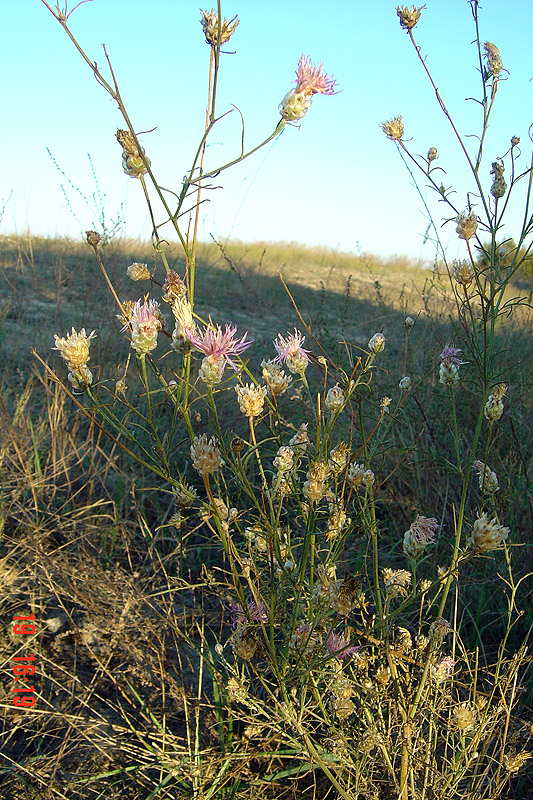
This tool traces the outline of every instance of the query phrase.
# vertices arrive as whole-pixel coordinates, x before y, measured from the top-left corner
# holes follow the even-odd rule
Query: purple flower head
[[[224,332],[220,325],[215,326],[210,324],[202,331],[193,331],[185,327],[185,332],[190,342],[199,350],[207,356],[212,356],[218,358],[223,358],[236,372],[238,368],[232,360],[233,356],[239,355],[247,349],[251,344],[252,340],[246,342],[247,331],[240,341],[233,337],[238,327],[226,324]]]
[[[441,361],[445,366],[449,367],[452,365],[459,366],[465,363],[457,357],[461,350],[461,349],[455,347],[452,341],[449,341],[445,346],[440,356]]]
[[[410,529],[411,537],[419,544],[425,546],[435,541],[436,536],[436,532],[439,526],[438,521],[434,518],[427,518],[418,514],[414,522],[411,524]]]
[[[297,91],[306,94],[311,95],[318,93],[330,95],[334,93],[335,79],[323,72],[322,62],[314,68],[309,56],[301,55],[296,73],[297,79],[293,82],[297,84]]]
[[[332,632],[327,639],[327,646],[331,654],[336,656],[335,657],[340,660],[346,657],[348,657],[360,650],[360,647],[350,646],[350,638],[349,634],[338,632]]]
[[[285,361],[293,359],[297,356],[308,362],[309,358],[308,355],[310,351],[304,349],[302,346],[305,341],[305,337],[295,327],[293,335],[288,332],[286,338],[279,334],[274,342],[274,346],[278,354],[276,361],[281,363]]]
[[[261,602],[257,603],[252,600],[247,600],[247,607],[249,612],[249,616],[247,616],[241,604],[232,600],[231,607],[231,618],[233,630],[239,625],[246,624],[250,618],[252,622],[266,621],[268,620],[268,616]]]

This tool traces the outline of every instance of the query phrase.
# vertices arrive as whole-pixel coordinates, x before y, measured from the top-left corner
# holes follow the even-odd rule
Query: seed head
[[[391,140],[401,140],[404,135],[403,115],[399,115],[381,124],[381,127],[386,136]]]
[[[432,665],[430,669],[430,673],[434,683],[438,685],[443,682],[452,678],[455,662],[453,658],[449,656],[445,656],[437,665]]]
[[[408,593],[408,589],[411,584],[412,576],[410,572],[406,570],[394,570],[389,568],[385,568],[381,571],[387,597],[397,597],[395,596],[407,597]]]
[[[425,5],[417,8],[414,4],[411,8],[404,6],[400,6],[396,8],[397,14],[400,20],[400,25],[404,30],[409,31],[415,27],[419,20],[421,15],[421,11],[425,8]]]
[[[201,436],[195,436],[191,445],[190,450],[191,459],[194,467],[200,475],[206,475],[215,472],[224,466],[224,462],[221,457],[220,451],[214,439],[208,437],[204,432]]]
[[[202,16],[200,20],[205,37],[206,42],[212,46],[216,46],[219,41],[219,36],[218,15],[214,9],[210,11],[201,11]],[[231,37],[240,23],[236,15],[229,23],[224,17],[220,26],[220,45],[226,43]]]
[[[162,299],[171,305],[177,300],[185,300],[187,297],[187,290],[184,282],[176,271],[170,270],[167,274],[162,287],[163,291]]]
[[[236,656],[247,661],[251,660],[256,653],[259,647],[259,643],[255,632],[252,627],[245,625],[239,625],[229,640],[233,651]]]
[[[98,232],[90,230],[85,232],[86,236],[87,243],[91,246],[96,249],[101,240],[101,236]]]
[[[359,580],[352,575],[343,580],[341,579],[331,582],[327,594],[329,603],[337,612],[346,616],[350,614],[353,609],[358,603],[361,597],[361,586]]]
[[[346,442],[340,442],[337,446],[330,451],[329,458],[329,465],[334,475],[338,475],[343,472],[346,466],[350,452]]]
[[[457,224],[456,231],[460,239],[463,239],[467,241],[471,239],[476,233],[478,225],[478,220],[476,215],[471,210],[468,213],[464,212],[458,215],[456,219]]]
[[[433,640],[438,642],[442,642],[446,635],[450,632],[451,628],[449,621],[443,618],[437,618],[431,625],[429,629],[429,638]]]
[[[484,554],[499,549],[508,537],[509,532],[509,528],[501,526],[495,517],[490,522],[487,516],[484,514],[474,522],[472,534],[468,541],[469,546],[471,547],[475,554]]]

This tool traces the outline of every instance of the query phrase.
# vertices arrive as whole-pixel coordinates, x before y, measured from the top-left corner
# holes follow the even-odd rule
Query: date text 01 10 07
[[[15,656],[13,659],[13,673],[17,682],[24,682],[18,684],[13,690],[15,694],[13,700],[15,706],[31,707],[35,706],[34,685],[24,685],[28,678],[27,676],[31,676],[35,674],[35,666],[32,662],[36,660],[34,654],[26,656]],[[35,616],[33,614],[25,616],[13,616],[13,631],[15,635],[25,635],[34,634],[36,629],[35,624]]]

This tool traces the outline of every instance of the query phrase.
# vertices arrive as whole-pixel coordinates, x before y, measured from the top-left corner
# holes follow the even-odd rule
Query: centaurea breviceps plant
[[[491,160],[491,172],[482,173],[482,146],[473,158],[463,146],[476,188],[460,209],[440,190],[435,177],[437,150],[433,142],[420,162],[408,152],[401,115],[381,125],[385,134],[415,164],[448,204],[465,257],[449,266],[462,346],[449,341],[426,367],[439,402],[451,404],[455,452],[440,451],[434,461],[450,467],[448,483],[410,507],[401,498],[419,468],[401,457],[390,471],[384,454],[401,452],[397,442],[409,427],[405,410],[417,397],[417,380],[407,376],[408,342],[416,321],[405,313],[400,327],[406,355],[386,393],[379,380],[391,367],[395,331],[368,329],[361,345],[345,340],[346,356],[330,358],[310,327],[271,334],[270,352],[261,352],[234,324],[205,321],[197,314],[197,232],[202,194],[214,178],[273,139],[289,122],[303,119],[315,94],[334,95],[335,80],[302,55],[295,83],[280,105],[281,118],[265,141],[226,164],[206,165],[206,146],[217,123],[217,89],[223,54],[220,49],[237,31],[238,18],[225,19],[219,2],[216,10],[202,12],[201,26],[209,51],[206,127],[181,186],[164,191],[126,110],[106,51],[110,79],[76,46],[123,116],[125,129],[118,132],[125,171],[144,192],[153,229],[156,268],[135,261],[127,272],[132,281],[150,281],[150,292],[134,301],[119,297],[106,270],[98,237],[89,231],[88,239],[117,304],[143,390],[142,400],[127,388],[125,371],[109,390],[104,379],[95,387],[88,366],[90,335],[75,332],[55,343],[68,365],[72,387],[86,392],[87,412],[136,463],[140,475],[148,472],[173,501],[168,516],[179,534],[208,536],[207,548],[195,544],[196,564],[172,576],[171,595],[183,597],[183,620],[168,633],[194,651],[213,677],[222,752],[208,765],[200,736],[187,735],[187,755],[157,760],[159,785],[207,798],[227,789],[224,774],[236,776],[227,794],[239,798],[242,765],[253,760],[253,737],[233,735],[238,728],[261,724],[264,735],[257,744],[258,764],[268,763],[263,779],[320,771],[343,800],[386,794],[404,800],[466,798],[465,785],[481,800],[496,797],[508,778],[497,765],[506,763],[507,737],[523,656],[504,664],[505,642],[516,612],[517,586],[509,575],[509,623],[493,670],[485,676],[461,637],[460,570],[491,557],[509,563],[513,530],[500,522],[505,512],[489,453],[505,408],[494,334],[498,316],[505,308],[504,290],[519,258],[506,274],[478,267],[472,249],[481,230],[490,232],[492,256],[506,199],[515,186],[514,152]],[[461,438],[454,406],[464,387],[459,352],[468,358],[468,381],[477,381],[477,422],[471,439]],[[485,131],[504,67],[495,44],[486,43],[482,84]],[[210,590],[220,607],[207,625],[191,621],[192,596]],[[161,228],[174,230],[186,256],[183,276],[170,269]],[[413,34],[425,7],[399,7],[400,24],[421,56]],[[67,13],[45,4],[74,42]],[[168,571],[171,555],[157,553],[163,569]],[[528,216],[520,241],[522,245],[533,224]],[[418,458],[418,439],[409,451],[410,462]],[[433,419],[419,403],[428,431]],[[472,487],[472,469],[480,473],[479,487]],[[509,186],[502,176],[510,158]],[[170,674],[169,654],[160,653]],[[436,516],[415,515],[416,507]],[[182,217],[189,209],[189,220],[182,230]],[[174,723],[166,719],[165,737]]]

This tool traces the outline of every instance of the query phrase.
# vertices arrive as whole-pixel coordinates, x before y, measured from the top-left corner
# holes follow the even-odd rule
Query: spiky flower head
[[[172,344],[173,348],[182,353],[188,353],[191,348],[191,342],[186,332],[190,331],[194,332],[196,326],[194,321],[192,307],[190,303],[186,297],[175,296],[172,301],[172,310],[175,320],[175,326],[172,335]]]
[[[471,239],[476,233],[478,225],[478,218],[471,210],[468,213],[464,212],[458,215],[456,218],[457,225],[456,230],[459,238],[467,241]]]
[[[497,518],[489,520],[486,514],[482,514],[474,523],[471,536],[468,541],[469,546],[471,547],[475,554],[484,554],[499,549],[508,537],[509,532],[509,528],[499,524]]]
[[[157,340],[158,332],[163,328],[162,318],[157,301],[151,300],[142,301],[138,299],[132,308],[130,320],[124,325],[123,330],[131,328],[131,346],[140,356],[144,356],[156,348],[157,344]]]
[[[451,266],[453,276],[456,282],[461,285],[468,287],[472,282],[475,276],[475,271],[471,262],[466,260],[460,260],[454,259]]]
[[[294,462],[294,449],[288,446],[281,446],[278,450],[273,462],[274,467],[276,468],[279,474],[284,474],[292,469]]]
[[[64,337],[60,337],[54,334],[55,346],[53,349],[58,350],[69,368],[73,372],[81,368],[86,366],[89,359],[90,340],[96,335],[94,330],[87,336],[85,328],[82,328],[79,333],[72,326],[72,332]]]
[[[411,8],[404,6],[400,6],[396,8],[397,15],[399,18],[401,27],[408,32],[414,28],[420,19],[421,12],[426,6],[417,7],[413,5]]]
[[[336,83],[334,78],[323,72],[322,63],[315,67],[308,56],[301,55],[296,73],[296,87],[286,94],[279,106],[279,110],[283,118],[289,121],[295,121],[304,117],[310,107],[314,94],[333,95]]]
[[[227,42],[231,37],[235,31],[239,23],[238,17],[236,16],[228,22],[224,17],[220,25],[220,39],[219,35],[218,15],[214,8],[210,11],[201,11],[202,16],[200,20],[205,37],[206,42],[212,46],[216,46],[218,42],[221,45]]]
[[[332,631],[327,640],[327,647],[330,653],[336,657],[339,660],[349,657],[358,651],[361,647],[350,646],[350,637],[349,633],[338,631]]]
[[[349,485],[353,488],[357,490],[362,484],[365,473],[365,466],[357,463],[353,463],[350,467],[347,474],[347,480]]]
[[[345,400],[343,391],[337,383],[336,385],[329,390],[325,399],[325,405],[329,412],[333,415],[340,413],[344,405]]]
[[[263,410],[265,397],[268,391],[266,386],[257,386],[253,384],[247,384],[243,386],[235,386],[235,390],[237,394],[240,410],[247,417],[252,419],[259,416]]]
[[[124,172],[131,177],[138,178],[147,173],[150,166],[150,160],[146,157],[144,148],[137,144],[136,138],[132,135],[130,131],[118,129],[116,135],[117,140],[123,149],[122,158],[122,164]]]
[[[496,474],[487,465],[477,459],[473,464],[474,468],[479,472],[479,487],[482,492],[493,494],[499,490],[498,479]]]
[[[474,727],[476,716],[475,712],[468,703],[464,702],[455,706],[452,712],[451,720],[454,727],[461,733],[467,732]]]
[[[385,122],[380,124],[380,126],[387,137],[388,138],[393,141],[402,139],[405,132],[402,115],[398,115]]]
[[[484,43],[485,57],[487,60],[487,66],[490,73],[497,79],[503,67],[503,65],[499,49],[496,45],[490,42]]]
[[[416,518],[404,535],[403,548],[404,554],[410,558],[416,558],[424,552],[428,545],[434,542],[436,538],[436,534],[439,524],[435,518],[426,518],[418,513]]]
[[[206,475],[215,472],[224,466],[224,462],[221,457],[220,451],[215,440],[209,437],[204,433],[199,436],[195,436],[190,448],[190,454],[193,466],[200,475]]]
[[[127,269],[127,274],[129,278],[133,281],[148,280],[151,276],[150,271],[145,263],[133,262]]]
[[[495,421],[501,418],[504,410],[503,399],[507,390],[506,384],[502,383],[493,387],[492,392],[489,396],[484,409],[484,416],[490,421]]]
[[[382,571],[383,582],[385,587],[386,596],[391,598],[396,596],[407,597],[410,584],[411,586],[412,576],[408,570],[395,570],[388,568],[384,568]]]
[[[187,334],[192,345],[209,357],[214,357],[221,360],[224,366],[228,363],[236,372],[238,368],[234,362],[233,357],[238,356],[243,352],[251,345],[253,340],[246,341],[247,331],[239,341],[234,336],[237,329],[236,326],[226,324],[224,332],[220,325],[214,325],[210,323],[202,332],[201,330],[193,331],[187,328]]]
[[[264,360],[261,362],[262,370],[262,374],[270,390],[271,394],[275,397],[280,396],[285,392],[292,381],[292,377],[285,374],[285,372],[275,360]]]
[[[280,363],[285,362],[291,373],[303,376],[309,363],[308,350],[305,350],[302,346],[305,341],[305,337],[295,328],[293,335],[288,332],[286,338],[279,334],[273,343],[278,355],[276,360]]]

